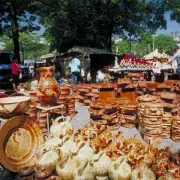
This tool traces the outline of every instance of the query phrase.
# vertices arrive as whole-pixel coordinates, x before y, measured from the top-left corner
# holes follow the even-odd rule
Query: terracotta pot
[[[39,73],[40,71],[40,78],[37,91],[37,96],[40,101],[43,105],[51,105],[56,104],[58,97],[59,99],[60,94],[60,90],[59,85],[53,76],[54,71],[54,67],[52,66],[48,67],[41,67],[37,69],[36,69]]]

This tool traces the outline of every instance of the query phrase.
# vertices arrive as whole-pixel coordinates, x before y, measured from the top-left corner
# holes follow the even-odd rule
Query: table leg
[[[40,119],[40,114],[41,110],[38,110],[37,116],[38,124]]]
[[[49,112],[47,112],[47,132],[48,136],[50,132],[49,121]]]

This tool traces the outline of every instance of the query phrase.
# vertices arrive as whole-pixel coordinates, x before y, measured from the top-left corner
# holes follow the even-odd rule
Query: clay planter
[[[54,71],[54,67],[52,66],[48,67],[41,67],[37,69],[36,69],[40,74],[40,78],[37,91],[37,96],[40,101],[43,105],[52,105],[56,104],[58,97],[59,99],[60,94],[60,90],[59,85],[53,75]]]

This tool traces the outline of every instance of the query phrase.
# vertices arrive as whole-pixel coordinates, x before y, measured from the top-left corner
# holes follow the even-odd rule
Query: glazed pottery
[[[54,67],[52,66],[48,67],[41,67],[37,69],[36,69],[40,74],[40,78],[37,91],[37,96],[40,101],[43,105],[52,105],[56,104],[58,97],[59,99],[60,93],[60,88],[58,83],[54,77],[53,75],[54,71]]]
[[[99,152],[99,153],[94,155],[93,158],[94,163],[93,164],[94,169],[97,176],[106,176],[108,173],[108,169],[111,163],[111,159],[105,154],[103,153],[105,152]]]
[[[0,144],[0,161],[3,166],[7,169],[13,172],[17,172],[24,168],[25,167],[30,167],[35,165],[36,161],[36,153],[39,148],[43,143],[44,145],[44,137],[42,132],[39,126],[36,121],[30,120],[25,116],[15,116],[4,123],[4,124],[1,128],[0,135],[1,139]]]
[[[80,166],[77,168],[76,169],[73,174],[73,179],[76,180],[93,180],[95,179],[95,175],[93,167],[87,162],[85,163],[83,164],[85,165]]]
[[[29,108],[30,101],[30,97],[22,96],[19,96],[15,97],[10,97],[0,98],[0,114],[7,115],[7,116],[20,115],[27,111]]]
[[[80,149],[77,155],[75,156],[74,157],[74,158],[79,166],[83,161],[92,160],[94,154],[93,149],[89,146],[89,142],[87,140],[87,143],[84,142],[80,144],[82,145],[79,145],[84,147],[80,147]]]
[[[142,168],[140,167],[135,168],[132,172],[131,176],[131,180],[156,180],[156,176],[155,175],[151,169],[146,167]]]
[[[72,118],[68,117],[61,116],[59,117],[54,120],[52,120],[53,123],[50,129],[50,133],[54,136],[56,137],[60,137],[62,134],[63,136],[68,132],[66,131],[71,130],[73,129],[71,123],[70,124],[71,119]],[[62,121],[64,122],[61,122]]]
[[[44,167],[51,167],[53,168],[57,163],[60,159],[60,154],[52,149],[51,150],[43,154],[39,159],[36,164],[36,166],[41,168]]]
[[[113,180],[129,180],[131,175],[131,168],[130,166],[123,157],[121,157],[116,160],[117,161],[112,162],[110,166],[109,167],[109,171],[108,169],[110,179]]]
[[[63,159],[57,164],[56,165],[56,170],[57,174],[61,177],[62,180],[72,180],[73,176],[73,172],[76,170],[77,166],[77,164],[75,160],[70,158],[70,157],[67,159]]]

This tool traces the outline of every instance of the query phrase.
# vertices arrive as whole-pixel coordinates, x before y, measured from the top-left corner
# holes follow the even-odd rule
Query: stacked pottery
[[[138,95],[145,95],[147,92],[147,82],[145,81],[140,81],[139,83],[138,81],[137,94]]]
[[[66,85],[61,85],[60,88],[61,92],[60,90],[60,96],[65,97],[69,96],[70,94],[70,87]]]
[[[145,80],[143,71],[142,73],[128,73],[128,77],[132,80],[133,83],[138,83],[140,81],[144,81]]]
[[[70,94],[70,87],[66,85],[61,85],[60,87],[60,91],[61,89],[59,100],[58,98],[57,103],[60,105],[64,105],[64,107],[60,109],[55,109],[54,112],[58,114],[62,114],[66,115],[68,106],[67,105],[67,98]]]
[[[174,115],[178,115],[179,109],[179,103],[176,96],[176,93],[172,92],[163,92],[160,94],[161,102],[162,103],[164,107],[164,111],[167,112],[171,112],[173,116]]]
[[[163,105],[159,103],[148,103],[150,104],[146,104],[145,107],[143,116],[144,130],[144,138],[145,142],[150,143],[148,144],[159,143],[157,142],[161,141],[162,127],[162,117],[164,113]]]
[[[73,96],[68,96],[67,99],[67,115],[72,117],[75,116],[76,112],[75,111],[75,97]]]
[[[41,111],[39,117],[40,115],[39,120],[39,126],[40,126],[43,133],[46,134],[47,132],[47,116],[46,111]]]
[[[90,91],[92,91],[92,87],[90,85],[86,84],[80,84],[82,85],[78,85],[76,93],[77,94],[76,97],[76,102],[80,105],[87,105],[87,107],[90,103],[93,96],[92,92]],[[99,98],[99,93],[98,96]]]
[[[98,100],[99,98],[99,96],[101,85],[95,84],[93,84],[91,85],[92,89],[90,95],[91,95],[91,99],[94,100]]]
[[[172,126],[172,134],[171,139],[176,142],[180,142],[180,116],[175,116],[173,117]]]
[[[141,134],[144,134],[144,129],[143,131],[144,127],[143,116],[145,108],[146,103],[147,104],[156,102],[158,99],[158,97],[150,95],[146,95],[142,96],[139,96],[137,99],[138,103],[137,108],[137,117],[139,122],[139,126],[138,129]]]
[[[154,96],[159,96],[159,92],[156,91],[157,88],[159,84],[158,82],[147,82],[147,94],[156,95]]]
[[[170,138],[171,132],[171,124],[174,117],[173,117],[171,113],[165,112],[164,113],[162,119],[162,137],[163,139],[167,139]]]
[[[129,103],[127,104],[122,106],[121,109],[121,125],[124,127],[128,128],[132,128],[136,126],[136,122],[137,116],[136,114],[137,110],[137,103]]]
[[[118,79],[117,82],[117,91],[120,95],[122,90],[122,89],[127,87],[128,85],[132,84],[132,82],[130,78],[120,78],[122,79]]]

